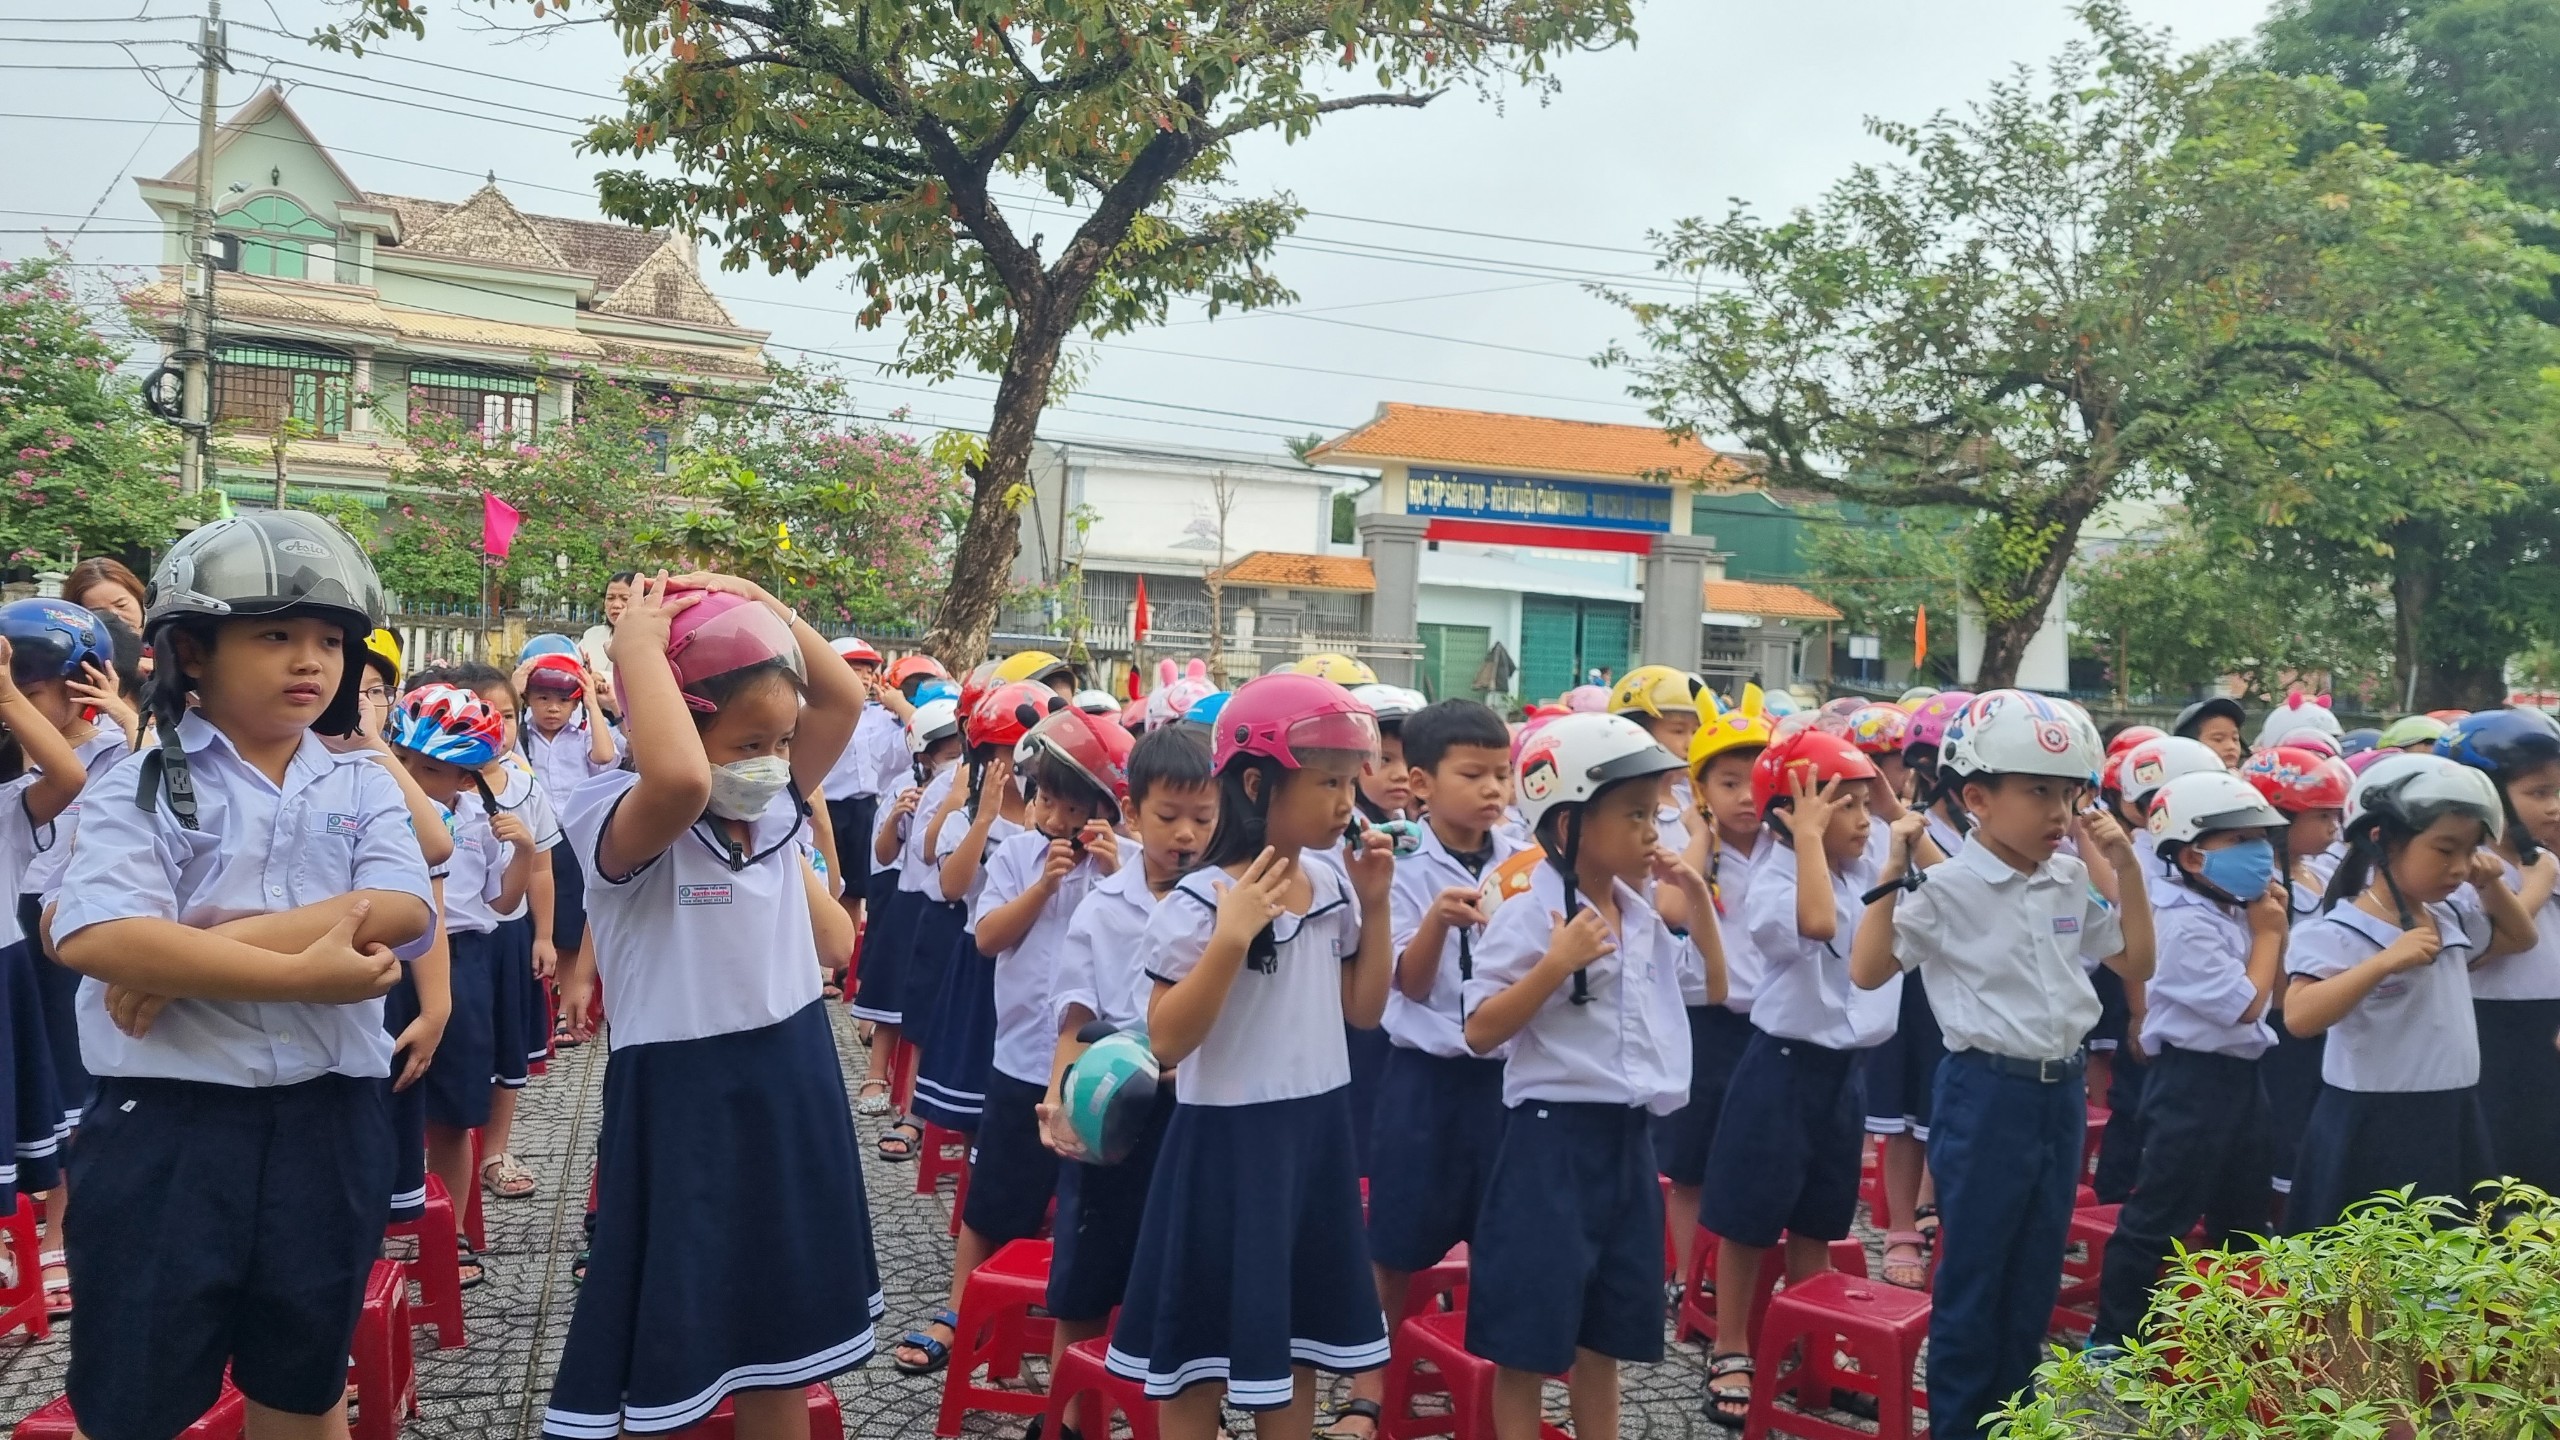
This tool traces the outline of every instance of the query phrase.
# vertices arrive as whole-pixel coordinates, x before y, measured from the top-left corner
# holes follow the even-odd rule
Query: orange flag
[[[1913,665],[1915,670],[1925,664],[1928,648],[1928,630],[1925,604],[1918,609],[1913,635],[1914,655]]]

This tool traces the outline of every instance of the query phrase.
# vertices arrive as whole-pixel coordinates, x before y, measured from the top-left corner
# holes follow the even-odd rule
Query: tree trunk
[[[2394,612],[2394,656],[2392,693],[2386,697],[2386,710],[2440,708],[2414,703],[2431,682],[2419,653],[2422,627],[2435,591],[2431,543],[2412,524],[2393,527],[2389,537],[2394,550],[2392,585]]]
[[[2066,503],[2056,508],[2061,512],[2038,517],[2061,522],[2062,530],[2029,576],[2025,597],[2033,602],[2020,613],[1995,623],[1986,616],[1983,658],[1973,687],[1976,691],[2013,686],[2026,649],[2042,625],[2075,548],[2078,533],[2090,508]]]
[[[955,552],[941,612],[924,640],[924,648],[958,676],[985,657],[992,628],[1011,583],[1010,569],[1019,547],[1019,516],[1008,497],[1027,479],[1029,460],[1066,330],[1063,326],[1032,327],[1028,316],[1017,336],[1000,384],[984,458],[974,474],[973,504]]]

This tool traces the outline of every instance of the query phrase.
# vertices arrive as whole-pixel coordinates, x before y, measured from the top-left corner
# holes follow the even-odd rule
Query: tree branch
[[[1354,109],[1387,106],[1417,108],[1426,106],[1446,91],[1436,90],[1420,94],[1408,92],[1381,93],[1325,100],[1308,107],[1256,113],[1251,110],[1210,131],[1212,143],[1273,124],[1296,115],[1315,117]]]

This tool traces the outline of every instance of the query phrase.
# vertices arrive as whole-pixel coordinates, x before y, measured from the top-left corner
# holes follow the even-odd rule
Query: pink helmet
[[[1521,755],[1528,741],[1541,730],[1561,717],[1550,713],[1531,713],[1524,721],[1512,727],[1511,746],[1514,774],[1518,771]]]
[[[1357,751],[1373,756],[1379,748],[1379,733],[1374,714],[1340,685],[1318,677],[1283,671],[1254,678],[1238,688],[1218,714],[1213,741],[1213,769],[1221,773],[1241,757],[1263,757],[1295,770],[1301,766],[1300,752],[1318,750]]]
[[[719,707],[696,688],[720,675],[775,661],[805,685],[806,673],[802,655],[787,623],[762,603],[725,592],[698,590],[702,600],[673,617],[666,654],[690,709],[713,714]],[[618,707],[629,713],[619,669],[614,682]]]
[[[1608,709],[1610,690],[1606,687],[1595,685],[1581,685],[1568,690],[1562,698],[1562,702],[1570,713],[1606,713]]]
[[[1975,698],[1973,692],[1956,690],[1943,692],[1920,701],[1910,716],[1905,732],[1907,746],[1935,751],[1942,745],[1949,721],[1964,710]]]
[[[2401,752],[2394,750],[2375,748],[2366,750],[2347,758],[2343,762],[2352,774],[2360,776],[2368,769],[2382,759]]]

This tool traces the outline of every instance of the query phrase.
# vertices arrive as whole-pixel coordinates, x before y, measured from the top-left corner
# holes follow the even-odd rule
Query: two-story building
[[[164,276],[129,297],[140,322],[173,349],[181,329],[180,263],[189,229],[199,162],[211,165],[216,233],[238,237],[239,268],[214,277],[212,397],[218,432],[210,481],[243,504],[269,504],[276,488],[276,431],[286,429],[282,458],[295,491],[350,494],[378,505],[401,460],[408,421],[431,410],[469,427],[533,439],[576,414],[578,381],[591,375],[696,393],[759,388],[765,381],[764,332],[741,327],[700,278],[693,242],[679,234],[523,212],[492,181],[458,202],[382,193],[360,187],[275,88],[261,92],[219,129],[209,157],[190,155],[162,177],[137,180],[139,192],[167,226]]]

